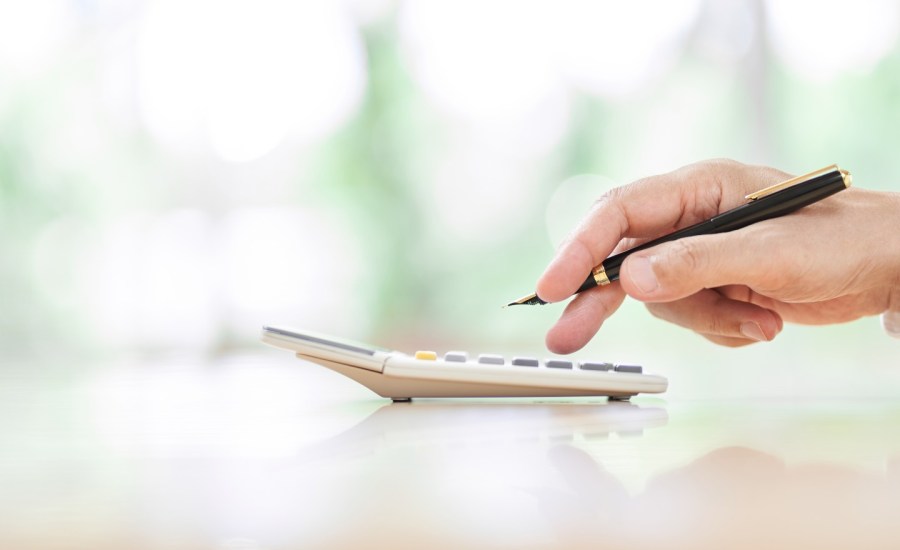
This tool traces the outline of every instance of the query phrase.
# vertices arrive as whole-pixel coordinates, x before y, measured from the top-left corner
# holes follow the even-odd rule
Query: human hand
[[[839,323],[900,308],[900,195],[852,188],[786,216],[760,222],[733,232],[680,239],[632,254],[622,264],[619,281],[578,294],[546,336],[546,345],[554,353],[570,353],[583,347],[622,303],[626,294],[645,303],[651,314],[692,330],[717,343],[733,347],[773,339],[783,328],[784,321],[811,324]],[[706,219],[744,203],[744,195],[792,177],[775,169],[722,160],[696,163],[667,174],[650,177],[616,189],[600,198],[576,230],[566,239],[536,285],[538,296],[552,303],[572,296],[591,269],[610,255]]]

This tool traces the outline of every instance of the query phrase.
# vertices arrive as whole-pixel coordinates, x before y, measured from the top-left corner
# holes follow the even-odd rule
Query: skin
[[[900,194],[870,191],[853,187],[791,214],[724,234],[689,237],[633,254],[623,262],[619,281],[577,295],[545,337],[548,350],[567,355],[583,347],[622,303],[626,295],[643,302],[654,316],[695,331],[713,342],[731,347],[772,340],[788,322],[807,324],[832,324],[900,309]],[[689,165],[670,173],[646,178],[613,190],[596,201],[588,215],[566,239],[536,284],[537,295],[549,303],[567,299],[576,291],[591,268],[610,255],[703,220],[744,203],[746,194],[793,177],[773,168],[747,165],[728,160],[712,160]]]

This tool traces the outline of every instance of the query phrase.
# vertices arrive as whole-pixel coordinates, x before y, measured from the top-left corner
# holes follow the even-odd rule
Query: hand
[[[626,294],[645,303],[651,314],[692,330],[717,343],[733,347],[773,339],[783,328],[785,321],[809,324],[839,323],[900,308],[900,195],[851,188],[786,216],[760,222],[733,232],[680,239],[630,255],[622,265],[618,282],[578,294],[546,337],[547,348],[556,353],[570,353],[583,347],[622,303]],[[567,238],[537,283],[537,295],[550,303],[570,298],[592,268],[610,255],[706,219],[744,203],[744,195],[792,177],[774,169],[718,160],[693,164],[667,174],[655,176],[612,190],[599,199],[577,229]]]

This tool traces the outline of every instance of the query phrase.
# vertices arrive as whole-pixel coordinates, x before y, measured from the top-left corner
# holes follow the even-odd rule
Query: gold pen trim
[[[605,268],[602,264],[593,268],[592,272],[595,283],[599,286],[605,286],[611,284],[605,271]]]
[[[823,168],[782,182],[744,196],[747,201],[754,201],[792,186],[825,174],[830,172],[837,171],[841,174],[845,187],[849,187],[852,183],[852,176],[848,171],[841,169],[835,164]]]
[[[852,174],[848,171],[843,169],[839,169],[840,172],[842,176],[842,178],[844,182],[845,188],[847,188],[851,187],[852,183]]]

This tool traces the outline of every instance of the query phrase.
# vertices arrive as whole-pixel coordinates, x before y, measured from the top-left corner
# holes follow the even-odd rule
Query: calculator
[[[640,393],[661,393],[667,389],[667,378],[645,372],[641,366],[600,361],[578,361],[556,358],[542,360],[531,357],[517,356],[509,358],[496,354],[486,353],[471,355],[464,351],[449,351],[440,355],[433,351],[420,351],[410,354],[358,343],[313,332],[288,328],[265,326],[262,330],[262,342],[294,352],[298,358],[319,364],[348,377],[365,386],[380,396],[389,398],[396,402],[428,397],[536,397],[605,396],[613,400],[625,400]]]

